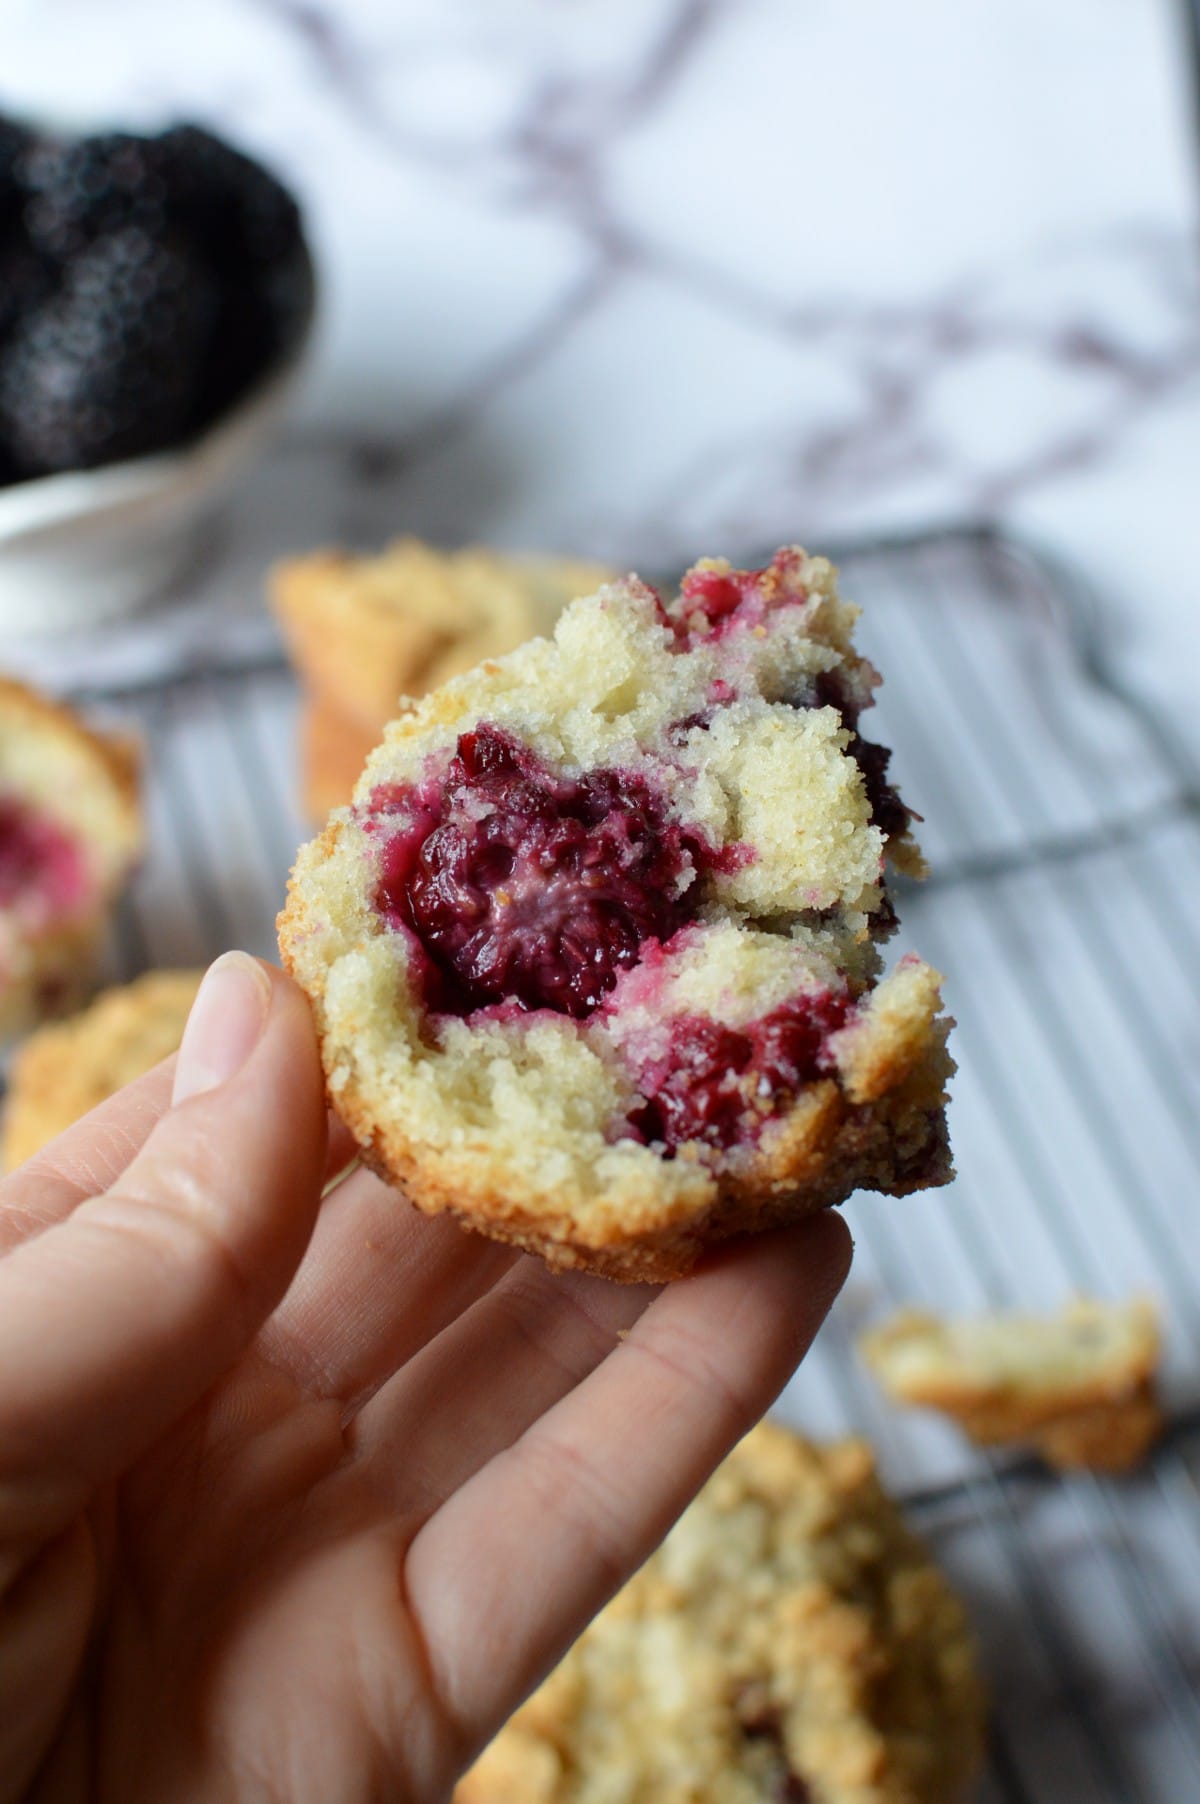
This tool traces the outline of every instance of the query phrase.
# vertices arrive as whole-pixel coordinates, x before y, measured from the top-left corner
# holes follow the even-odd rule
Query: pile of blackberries
[[[223,412],[293,345],[308,309],[310,273],[297,204],[263,167],[197,125],[179,125],[153,137],[114,132],[83,138],[43,137],[0,117],[0,483],[64,470],[89,468],[183,444]]]

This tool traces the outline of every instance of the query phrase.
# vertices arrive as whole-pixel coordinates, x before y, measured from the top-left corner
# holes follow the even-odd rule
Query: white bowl
[[[67,472],[0,487],[0,636],[64,632],[128,615],[166,587],[194,552],[203,525],[231,487],[237,472],[261,450],[299,379],[315,316],[315,284],[310,260],[307,304],[287,350],[246,394],[196,438],[180,448],[80,472]]]

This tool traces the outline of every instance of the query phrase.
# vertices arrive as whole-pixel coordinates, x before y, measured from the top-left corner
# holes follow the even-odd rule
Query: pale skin
[[[422,1216],[360,1168],[320,1195],[352,1149],[328,1127],[311,1019],[303,996],[279,973],[232,954],[209,974],[178,1058],[128,1088],[0,1185],[0,1804],[174,1804],[175,1799],[267,1804],[428,1804],[448,1798],[457,1776],[609,1595],[642,1561],[726,1451],[770,1404],[805,1352],[849,1266],[849,1235],[834,1214],[728,1250],[664,1291],[549,1273],[541,1263]]]

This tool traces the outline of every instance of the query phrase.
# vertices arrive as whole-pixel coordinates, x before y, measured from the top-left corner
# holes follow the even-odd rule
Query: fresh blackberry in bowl
[[[155,142],[155,156],[169,186],[171,218],[198,238],[218,268],[237,272],[248,262],[260,270],[291,258],[302,246],[300,211],[291,194],[261,165],[200,126],[185,123],[167,130]]]
[[[202,247],[223,287],[223,304],[213,343],[208,398],[210,415],[217,413],[293,343],[309,307],[311,278],[298,205],[288,191],[265,168],[200,126],[185,123],[162,134],[156,145],[168,187],[171,221]]]
[[[59,292],[21,319],[0,356],[0,437],[22,476],[89,467],[158,450],[182,441],[194,424],[202,364],[217,310],[214,284],[204,263],[184,240],[157,241],[139,227],[129,227],[100,238],[67,266]]]
[[[10,118],[0,116],[0,184],[5,184],[11,179],[16,162],[30,143],[31,135],[27,128]]]
[[[79,138],[41,136],[0,118],[0,484],[64,469],[85,468],[182,444],[227,412],[296,344],[311,305],[311,271],[296,202],[268,171],[201,128],[185,124],[152,137],[116,131]]]
[[[0,238],[0,347],[2,347],[19,320],[46,301],[54,290],[58,278],[54,266],[32,249],[22,235],[14,232]]]
[[[48,255],[64,262],[76,256],[97,238],[122,228],[138,227],[155,238],[163,233],[167,218],[167,190],[157,141],[126,133],[112,132],[78,139],[44,138],[32,140],[19,160],[17,173],[26,193],[24,221],[31,243]]]
[[[18,166],[32,138],[27,130],[12,120],[0,117],[0,234],[9,231],[17,220],[24,200],[24,190],[18,178]]]

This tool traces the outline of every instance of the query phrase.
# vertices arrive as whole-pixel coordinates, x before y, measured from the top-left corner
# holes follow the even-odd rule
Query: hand
[[[279,973],[235,953],[209,971],[178,1056],[89,1116],[0,1186],[0,1799],[170,1804],[180,1799],[320,1804],[445,1799],[461,1769],[660,1538],[724,1453],[770,1403],[804,1352],[849,1266],[849,1236],[836,1214],[735,1248],[663,1292],[565,1275],[417,1213],[368,1173],[354,1169],[320,1201],[327,1168],[346,1167],[351,1150],[340,1131],[328,1134],[314,1033],[304,996]]]

